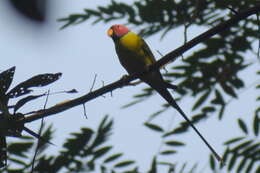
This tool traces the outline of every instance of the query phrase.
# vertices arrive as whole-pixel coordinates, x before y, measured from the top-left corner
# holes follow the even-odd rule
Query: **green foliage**
[[[248,63],[248,55],[254,55],[253,45],[259,41],[259,22],[256,17],[250,17],[229,28],[202,43],[201,47],[189,54],[185,55],[179,64],[172,64],[171,70],[164,75],[167,80],[176,82],[180,88],[176,91],[177,100],[181,100],[191,96],[194,100],[191,108],[194,114],[190,120],[195,124],[214,116],[222,121],[231,100],[240,99],[239,91],[250,84],[240,74],[251,68],[253,63]],[[161,1],[155,0],[135,0],[130,4],[113,0],[107,5],[101,5],[94,9],[85,8],[83,14],[73,14],[59,20],[64,24],[62,28],[92,20],[92,24],[115,22],[124,20],[129,25],[134,26],[142,36],[147,37],[160,33],[162,38],[171,33],[177,28],[181,27],[185,29],[183,37],[189,41],[187,33],[191,32],[192,27],[207,28],[212,27],[228,19],[240,11],[254,6],[258,0],[250,0],[210,1],[202,0],[188,1],[182,0],[178,1],[170,0]],[[56,155],[46,156],[44,152],[46,148],[42,146],[41,153],[37,157],[35,171],[41,172],[48,171],[56,172],[62,169],[68,172],[100,172],[104,173],[113,172],[124,172],[135,173],[139,172],[133,160],[120,160],[124,153],[111,153],[115,146],[106,145],[105,141],[109,140],[113,123],[106,116],[101,122],[97,130],[82,128],[80,132],[74,133],[65,142],[61,151]],[[211,154],[209,158],[209,165],[213,172],[223,171],[227,172],[250,173],[259,172],[260,159],[259,155],[260,151],[259,133],[260,125],[260,107],[257,106],[253,115],[245,115],[252,118],[252,123],[248,124],[240,117],[236,118],[241,135],[227,140],[224,144],[223,164],[219,164]],[[151,160],[151,164],[147,172],[152,173],[159,172],[159,167],[165,167],[169,173],[197,172],[197,164],[191,164],[169,161],[161,161],[166,157],[173,156],[181,148],[185,146],[183,142],[175,140],[176,135],[181,135],[189,131],[189,123],[183,122],[173,128],[166,128],[156,121],[165,111],[169,109],[169,105],[164,104],[161,109],[150,115],[144,126],[161,135],[162,146],[158,152]],[[34,144],[31,138],[27,138],[24,142],[9,144],[8,151],[8,158],[12,163],[8,166],[9,172],[17,172],[24,170],[28,172],[31,163],[28,154]],[[12,109],[7,106],[8,97],[17,97],[30,92],[30,87],[39,85],[23,85],[24,90],[18,88],[11,90],[6,94],[13,78],[14,67],[0,74],[0,95],[5,104],[0,104],[0,110]],[[146,88],[134,96],[133,101],[123,107],[127,108],[141,102],[151,97],[154,93],[151,88]],[[16,111],[25,104],[41,96],[27,96],[18,102],[13,107]],[[14,170],[10,168],[14,162],[22,168]],[[1,137],[1,146],[7,142]],[[1,150],[1,159],[5,158]],[[260,96],[255,100],[260,101]],[[256,91],[260,88],[258,84]],[[259,79],[259,70],[257,74]]]
[[[257,139],[257,134],[254,133],[254,125],[252,127],[252,129],[247,129],[247,125],[246,124],[242,119],[238,119],[238,125],[241,129],[245,136],[236,137],[228,140],[224,144],[227,146],[223,157],[223,163],[225,163],[225,165],[220,165],[218,169],[212,156],[210,156],[210,166],[212,170],[223,169],[227,169],[227,171],[236,170],[234,171],[238,173],[242,172],[251,173],[256,173],[259,168],[260,162],[260,141],[258,137]],[[250,135],[255,135],[254,137],[250,137],[248,136],[249,132],[253,133]],[[256,123],[254,118],[253,120],[253,124],[257,124]],[[260,124],[258,121],[257,128],[259,128]]]
[[[190,95],[194,97],[194,101],[191,109],[198,112],[191,119],[193,123],[198,123],[205,120],[212,115],[217,115],[220,121],[222,120],[226,109],[230,99],[239,99],[238,92],[246,86],[245,80],[241,78],[240,73],[251,67],[251,63],[246,63],[245,53],[255,53],[251,46],[258,39],[258,23],[255,17],[242,21],[238,24],[231,27],[202,43],[201,48],[183,58],[181,64],[177,65],[173,65],[172,69],[164,75],[170,81],[177,81],[180,89],[176,91],[180,100]],[[99,6],[95,9],[85,9],[85,13],[81,14],[78,18],[72,15],[59,21],[65,22],[64,27],[91,19],[94,19],[93,24],[100,22],[108,23],[123,19],[130,25],[137,26],[138,32],[143,36],[151,36],[159,32],[163,37],[174,29],[184,25],[187,32],[191,26],[204,27],[214,26],[234,15],[234,11],[239,11],[253,6],[257,1],[206,1],[202,0],[194,1],[175,1],[169,0],[165,1],[147,0],[135,1],[130,5],[124,2],[112,1],[108,6]],[[168,130],[160,124],[156,122],[156,118],[168,109],[169,105],[163,105],[163,108],[151,114],[144,126],[155,132],[163,133],[162,138],[171,137],[177,134],[182,134],[187,132],[190,125],[186,122],[181,122],[179,126]],[[125,108],[129,107],[141,102],[155,93],[149,88],[144,88],[141,93],[135,95],[133,101],[125,106]],[[238,119],[239,126],[245,134],[249,133],[249,127],[245,125],[244,120]],[[258,116],[255,116],[254,127],[255,134],[259,132],[258,125]],[[177,151],[169,149],[159,152],[162,154],[172,154]],[[260,111],[257,108],[256,114]],[[184,32],[184,37],[187,37]]]
[[[238,91],[246,86],[244,81],[239,74],[250,67],[251,64],[245,62],[245,53],[255,53],[251,46],[258,38],[258,23],[256,18],[252,18],[242,21],[238,24],[231,27],[202,43],[202,47],[184,58],[181,64],[173,66],[171,71],[164,75],[169,80],[177,80],[180,90],[176,91],[181,99],[191,95],[195,98],[192,109],[201,112],[193,116],[194,123],[197,123],[212,115],[217,113],[219,120],[223,118],[228,100],[231,98],[238,99]],[[234,15],[234,11],[239,11],[251,7],[258,2],[254,0],[248,1],[209,1],[200,0],[194,1],[175,1],[169,0],[165,1],[147,0],[135,1],[131,4],[111,0],[111,4],[104,6],[99,6],[95,9],[85,9],[83,14],[73,15],[59,20],[65,24],[64,27],[81,22],[94,19],[93,25],[99,22],[108,23],[123,19],[129,24],[134,26],[138,26],[138,32],[144,36],[151,36],[159,32],[164,36],[175,29],[185,25],[187,32],[191,26],[204,27],[214,26]],[[149,87],[133,97],[135,99],[124,107],[132,106],[150,97],[153,93]],[[186,132],[189,127],[186,123],[181,123],[180,127],[176,127],[172,132]],[[164,106],[164,108],[151,115],[149,120],[153,119],[165,111],[170,107]],[[184,37],[187,37],[184,32]]]
[[[33,91],[32,88],[35,87],[42,87],[50,84],[56,81],[61,77],[62,73],[51,74],[49,73],[37,75],[25,81],[20,83],[10,90],[11,83],[12,83],[15,71],[15,66],[11,68],[4,71],[0,73],[0,127],[1,125],[0,132],[1,143],[0,148],[0,168],[6,166],[7,162],[7,156],[6,149],[7,151],[6,140],[6,136],[12,136],[19,137],[21,136],[21,132],[25,129],[24,124],[15,121],[24,117],[24,113],[17,113],[17,110],[22,107],[27,103],[38,98],[46,95],[46,93],[44,94],[34,96],[32,95],[26,96],[28,97],[20,98],[20,97],[28,94]],[[24,152],[31,147],[31,143],[19,143],[11,145],[9,149],[21,157],[25,157]],[[9,100],[17,98],[21,99],[17,101],[14,105],[9,105]],[[38,135],[32,131],[33,136],[38,138],[45,139],[40,136],[36,136]],[[43,143],[38,143],[41,144]]]
[[[39,151],[36,158],[35,163],[34,172],[58,172],[62,170],[66,172],[97,172],[97,170],[101,170],[104,172],[116,172],[119,170],[130,171],[134,172],[132,168],[136,161],[130,160],[124,160],[120,159],[123,155],[123,153],[118,153],[114,154],[112,151],[112,146],[106,144],[112,132],[113,121],[108,119],[108,116],[105,116],[96,131],[86,127],[75,133],[71,133],[70,137],[66,139],[61,150],[55,154],[51,154],[46,151],[49,145],[45,143],[39,146]],[[5,168],[9,172],[30,172],[32,168],[31,167],[32,162],[31,157],[31,152],[34,152],[36,143],[31,137],[23,138],[24,142],[14,142],[9,144],[7,149],[9,153],[8,157],[9,165]],[[43,136],[50,136],[46,139],[50,140],[52,137],[53,131],[50,125],[43,133]],[[4,168],[0,172],[4,172]],[[18,164],[21,167],[17,168]],[[138,171],[134,168],[135,172]]]

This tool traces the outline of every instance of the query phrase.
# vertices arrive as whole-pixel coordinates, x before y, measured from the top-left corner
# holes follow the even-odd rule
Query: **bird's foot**
[[[125,86],[134,86],[139,84],[143,81],[139,80],[135,82],[128,82],[130,83],[125,82],[124,85]],[[125,80],[130,76],[126,75],[123,75],[121,78],[121,80]]]
[[[167,88],[175,90],[178,90],[180,88],[176,85],[173,85],[173,84],[166,82],[164,82],[166,87]]]

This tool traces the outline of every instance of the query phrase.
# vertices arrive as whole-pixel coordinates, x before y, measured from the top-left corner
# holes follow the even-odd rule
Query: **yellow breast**
[[[140,51],[141,47],[141,38],[136,34],[132,32],[130,32],[128,33],[121,38],[119,42],[120,42],[119,44],[130,51],[132,51],[138,53]]]

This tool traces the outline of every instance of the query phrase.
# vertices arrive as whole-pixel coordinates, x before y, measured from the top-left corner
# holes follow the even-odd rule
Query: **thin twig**
[[[235,14],[238,14],[238,12],[234,9],[231,7],[227,6],[226,8],[227,8],[232,12]]]
[[[37,144],[33,158],[32,162],[32,166],[31,173],[33,173],[34,167],[35,162],[37,153],[39,149],[41,138],[38,138],[37,143]],[[38,135],[41,136],[41,135],[43,128],[44,120],[44,116],[41,120],[41,123]],[[46,98],[43,109],[45,110],[46,108],[49,96],[50,90],[48,90]]]
[[[158,50],[156,50],[158,54],[162,57],[163,57],[163,54]],[[162,67],[165,71],[167,74],[168,72],[166,68],[166,65],[162,66]]]
[[[184,44],[186,44],[188,39],[187,33],[189,25],[190,24],[185,24],[184,27]]]
[[[185,23],[184,26],[184,44],[188,43],[187,42],[188,37],[187,36],[187,31],[189,26],[190,25]],[[183,54],[181,54],[182,60],[184,60],[184,58]]]
[[[90,91],[91,93],[93,89],[96,81],[97,75],[98,74],[95,74],[93,82],[91,88],[90,87]]]
[[[256,12],[258,27],[258,35],[257,33],[258,37],[258,47],[257,56],[259,60],[260,58],[260,23],[259,16],[259,12]]]
[[[84,104],[83,102],[83,109],[85,118],[88,119],[86,112],[85,102]]]

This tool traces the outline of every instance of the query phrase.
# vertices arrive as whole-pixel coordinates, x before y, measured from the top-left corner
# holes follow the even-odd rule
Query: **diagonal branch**
[[[255,14],[260,11],[260,4],[258,4],[253,7],[238,13],[235,16],[228,20],[212,28],[191,40],[182,46],[174,50],[166,55],[154,64],[147,70],[141,73],[130,75],[116,81],[99,89],[90,92],[78,98],[60,103],[49,108],[48,109],[40,110],[35,113],[24,118],[19,120],[21,122],[26,123],[30,122],[55,114],[59,113],[71,108],[85,103],[104,94],[112,91],[118,88],[120,88],[126,85],[131,81],[149,72],[159,68],[170,62],[175,60],[185,52],[200,43],[221,32],[235,24],[251,15]]]

